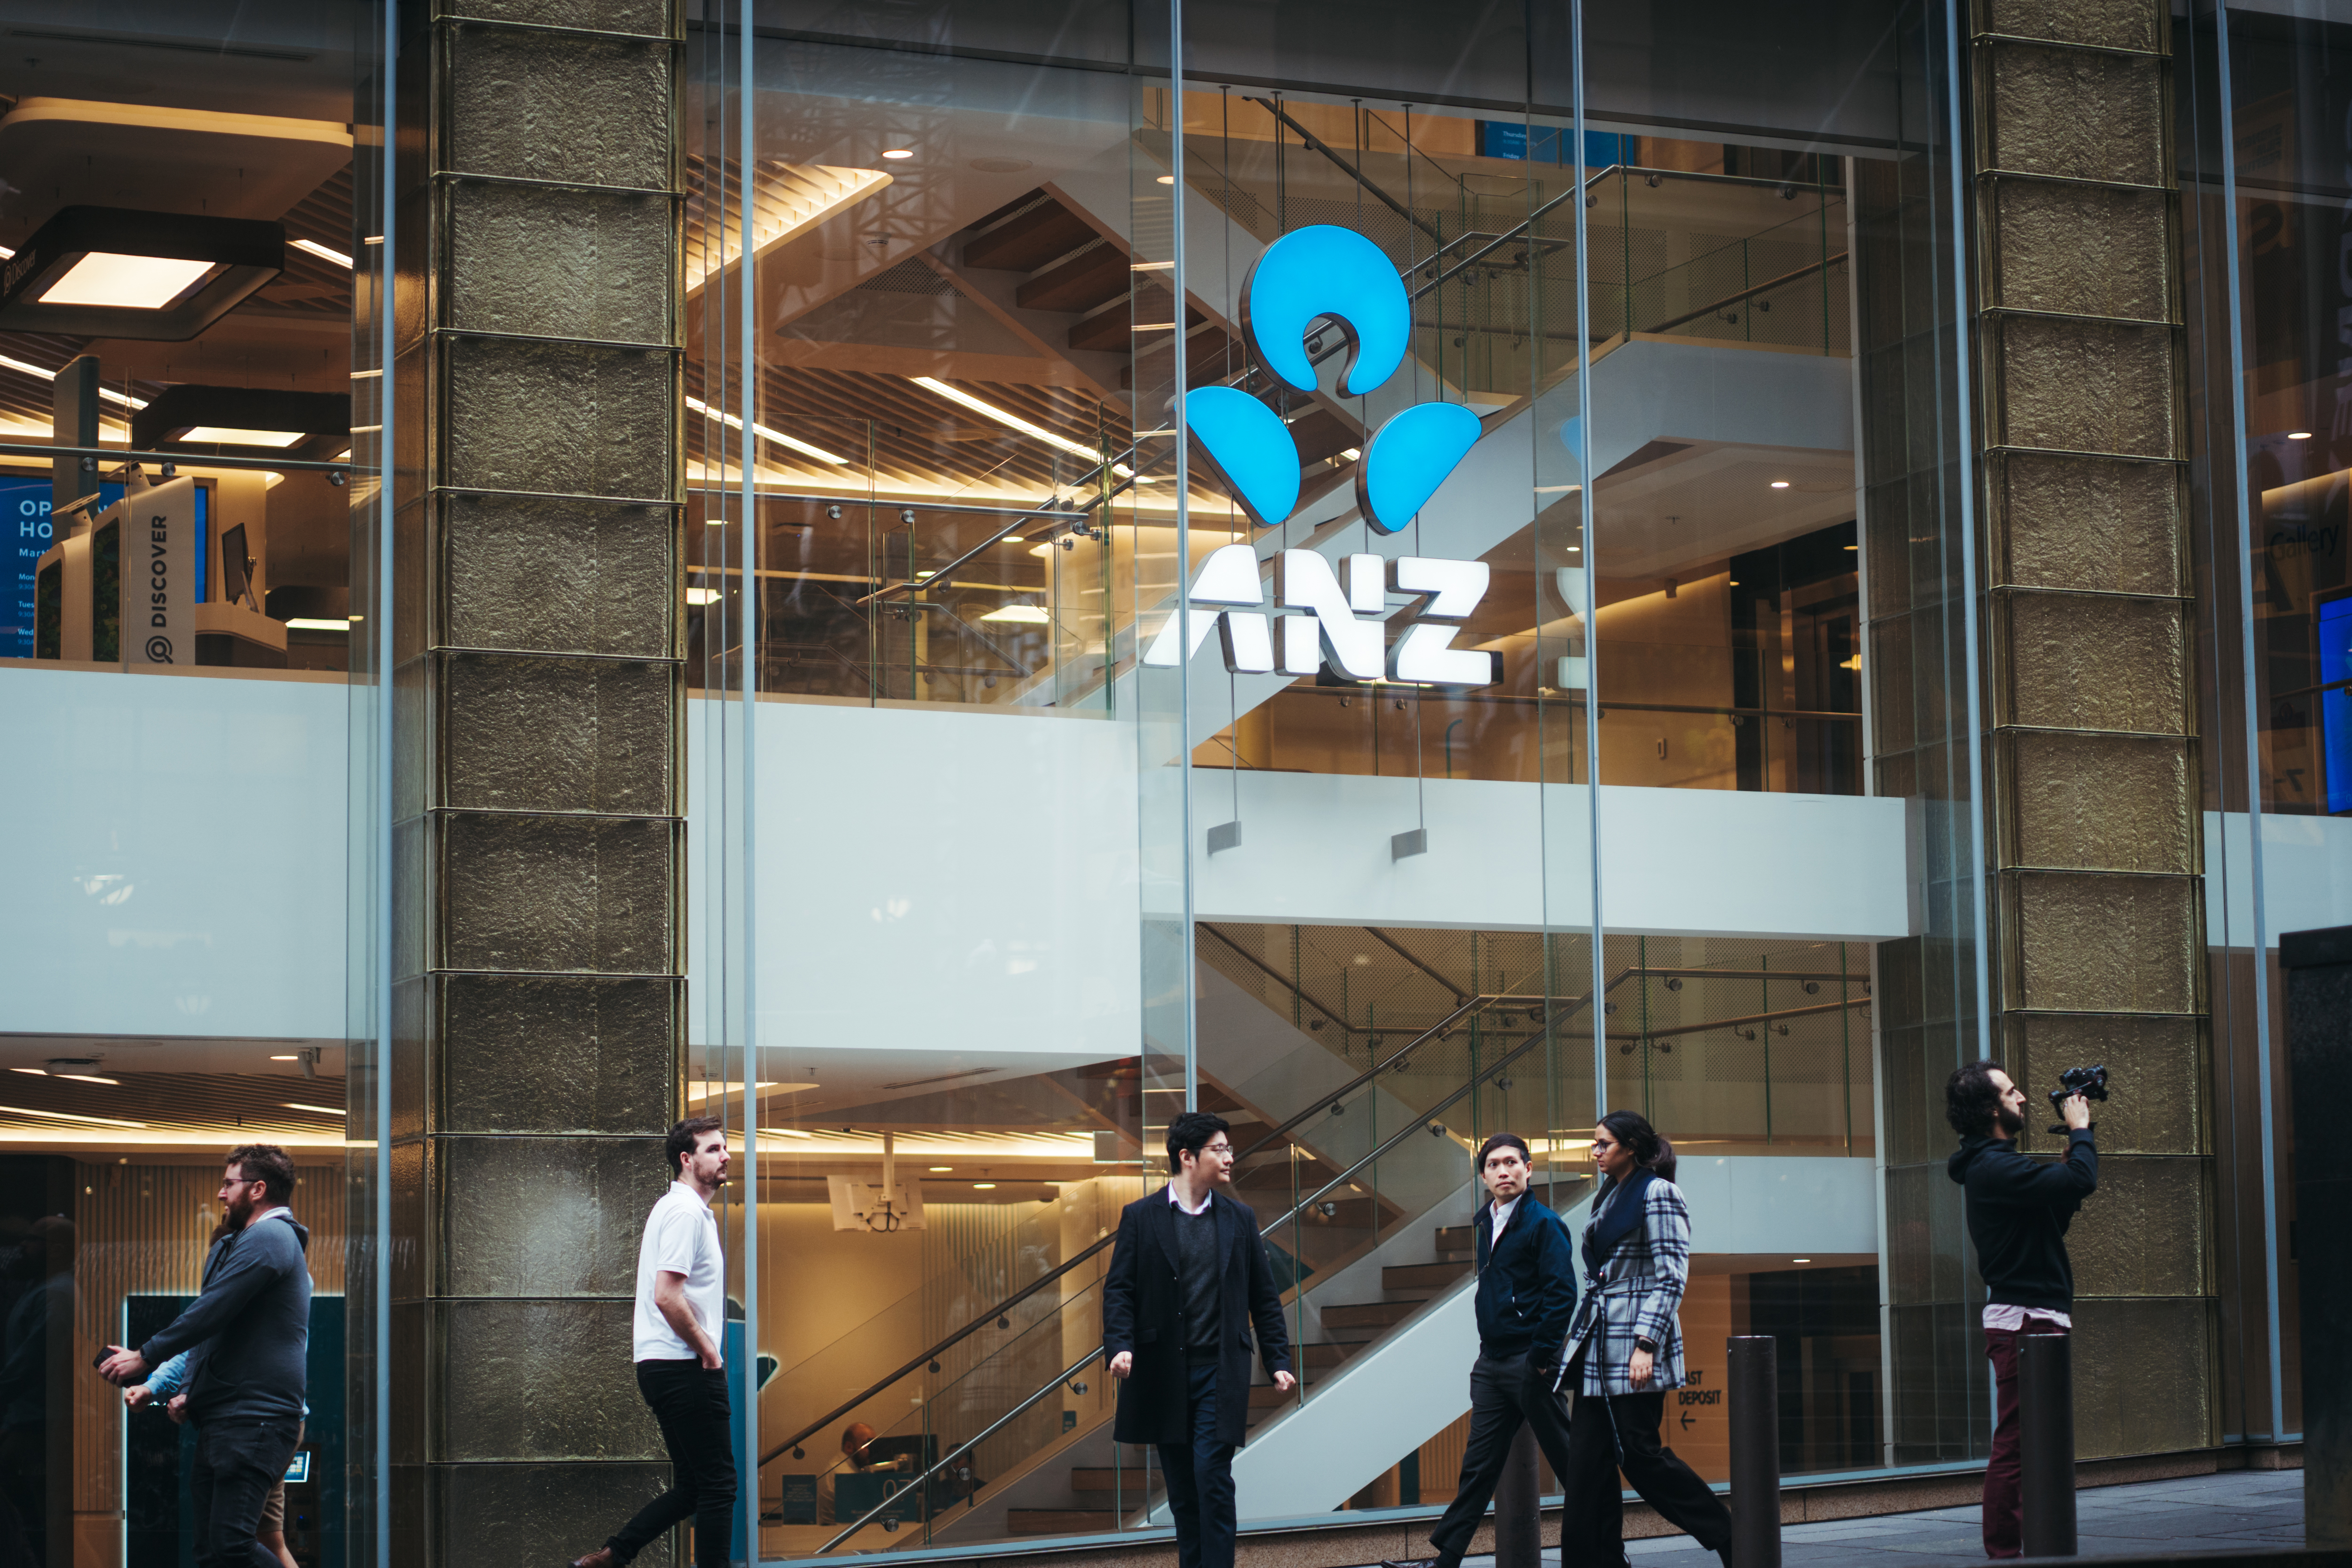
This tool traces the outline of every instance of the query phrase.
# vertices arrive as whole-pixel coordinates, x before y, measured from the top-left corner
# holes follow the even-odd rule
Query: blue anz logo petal
[[[1317,386],[1316,374],[1302,343],[1307,329],[1318,317],[1334,317],[1351,351],[1342,386],[1349,395],[1367,394],[1387,380],[1401,363],[1409,342],[1410,308],[1395,264],[1367,237],[1336,226],[1319,225],[1298,228],[1275,241],[1255,261],[1242,288],[1243,331],[1260,364],[1294,388],[1309,392]]]
[[[1187,424],[1192,437],[1226,489],[1239,501],[1258,527],[1280,525],[1295,509],[1301,486],[1301,469],[1296,444],[1280,417],[1255,398],[1233,387],[1209,386],[1192,391],[1186,399]]]
[[[1365,515],[1383,532],[1394,533],[1405,527],[1477,442],[1482,430],[1476,413],[1459,404],[1428,403],[1404,408],[1384,423],[1367,446],[1357,473],[1358,500]]]

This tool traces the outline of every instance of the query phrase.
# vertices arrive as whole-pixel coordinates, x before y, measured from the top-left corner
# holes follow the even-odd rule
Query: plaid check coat
[[[1679,1188],[1664,1179],[1652,1179],[1644,1194],[1644,1224],[1626,1235],[1594,1274],[1589,1274],[1570,1329],[1562,1362],[1571,1362],[1581,1347],[1586,1351],[1580,1393],[1596,1396],[1661,1391],[1681,1386],[1685,1376],[1677,1311],[1687,1280],[1691,1233],[1686,1202]],[[1627,1367],[1640,1336],[1656,1342],[1652,1381],[1646,1389],[1634,1389],[1627,1380]],[[1585,1226],[1589,1235],[1602,1205],[1595,1203],[1595,1218]]]

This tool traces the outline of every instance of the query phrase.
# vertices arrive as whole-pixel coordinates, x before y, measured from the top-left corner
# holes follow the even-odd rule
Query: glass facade
[[[2016,379],[1986,372],[2020,320],[2001,31],[1940,3],[1450,10],[1275,3],[611,4],[457,17],[399,5],[0,10],[0,463],[17,548],[0,649],[14,816],[0,1059],[0,1535],[50,1568],[177,1562],[179,1431],[86,1371],[194,1293],[220,1154],[254,1140],[293,1151],[313,1240],[312,1457],[288,1535],[303,1564],[471,1561],[467,1521],[618,1506],[661,1466],[613,1334],[667,1122],[720,1116],[738,1162],[721,1198],[744,1557],[772,1563],[1168,1535],[1157,1456],[1112,1440],[1099,1314],[1118,1211],[1164,1182],[1163,1128],[1187,1108],[1224,1115],[1278,1280],[1301,1386],[1256,1388],[1236,1475],[1244,1529],[1432,1516],[1451,1497],[1467,1428],[1473,1149],[1499,1129],[1528,1138],[1551,1205],[1580,1222],[1596,1114],[1637,1108],[1677,1143],[1696,1231],[1675,1448],[1727,1480],[1726,1337],[1778,1339],[1783,1473],[1796,1479],[1980,1466],[1991,1398],[1940,1096],[1951,1067],[1992,1053],[2046,1090],[2037,1021],[2102,1011],[2028,984],[2017,736],[2134,728],[2013,652]],[[2176,346],[2183,560],[2099,592],[2178,610],[2194,700],[2174,735],[2202,816],[2175,836],[2201,891],[2189,1060],[2116,1029],[2118,1183],[2185,1277],[2083,1246],[2086,1332],[2187,1321],[2205,1381],[2188,1416],[2086,1394],[2086,1457],[2295,1441],[2301,1423],[2279,932],[2351,921],[2352,671],[2335,333],[2346,9],[2267,0],[2151,19],[2157,174],[2098,188],[2156,206],[2175,282],[2092,314]],[[486,1397],[514,1342],[577,1360],[577,1412],[515,1419]],[[652,140],[530,138],[596,93]],[[2154,866],[2168,830],[2116,805],[2112,866]]]

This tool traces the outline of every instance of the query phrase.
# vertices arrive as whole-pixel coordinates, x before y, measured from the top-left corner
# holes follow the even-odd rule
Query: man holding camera
[[[2083,1199],[2096,1189],[2097,1160],[2086,1100],[2077,1091],[2058,1102],[2070,1141],[2060,1162],[2037,1161],[2019,1153],[2016,1140],[2023,1125],[2026,1097],[1998,1066],[1979,1060],[1956,1069],[1947,1084],[1947,1119],[1963,1141],[1947,1166],[1952,1181],[1964,1186],[1967,1225],[1988,1294],[1982,1321],[1997,1383],[1997,1421],[1983,1493],[1982,1535],[1990,1558],[2014,1558],[2022,1555],[2018,1381],[2019,1339],[2024,1332],[2069,1332],[2074,1284],[2063,1237]]]

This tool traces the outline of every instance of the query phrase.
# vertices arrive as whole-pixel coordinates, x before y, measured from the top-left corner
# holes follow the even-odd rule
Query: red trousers
[[[2022,1331],[1986,1330],[1987,1353],[1993,1365],[1997,1394],[1997,1419],[1984,1487],[1982,1508],[1982,1537],[1987,1555],[1992,1559],[2021,1557],[2021,1473],[2019,1424],[2019,1339]],[[2063,1333],[2067,1331],[2049,1321],[2028,1318],[2028,1327],[2037,1333]]]

